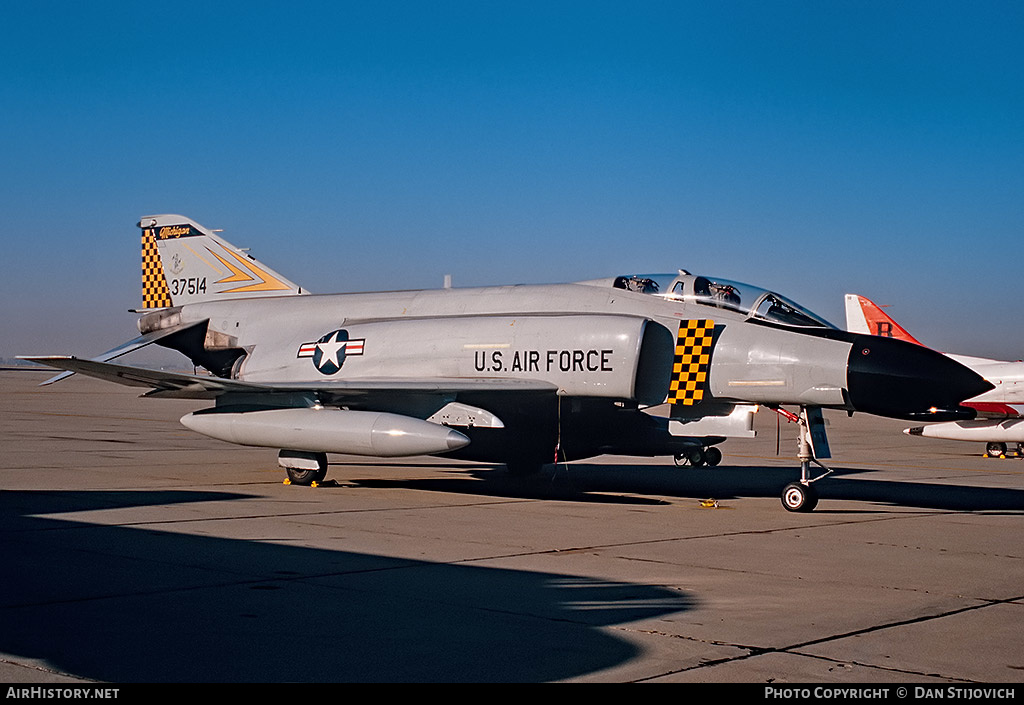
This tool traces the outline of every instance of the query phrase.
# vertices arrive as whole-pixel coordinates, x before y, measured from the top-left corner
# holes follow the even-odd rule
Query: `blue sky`
[[[1014,2],[510,2],[82,3],[0,2],[0,296],[0,357],[26,353],[96,354],[135,335],[133,309],[140,304],[138,218],[153,213],[187,214],[314,292],[436,287],[449,272],[457,286],[570,281],[628,272],[697,271],[774,288],[841,325],[843,293],[860,293],[876,300],[919,339],[941,350],[1009,359],[1024,357],[1019,271],[1024,247],[1024,5]]]

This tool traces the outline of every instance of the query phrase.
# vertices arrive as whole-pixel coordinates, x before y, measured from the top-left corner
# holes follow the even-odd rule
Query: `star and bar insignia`
[[[297,358],[311,358],[316,369],[323,374],[330,375],[337,373],[343,365],[347,356],[363,355],[365,339],[350,339],[347,330],[339,329],[325,335],[316,341],[302,344],[298,349]]]

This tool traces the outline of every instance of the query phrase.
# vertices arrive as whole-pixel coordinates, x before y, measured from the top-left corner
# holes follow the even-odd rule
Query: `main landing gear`
[[[716,466],[721,462],[723,455],[719,448],[712,446],[693,446],[674,456],[674,461],[677,466],[682,466],[689,465],[694,467],[705,466]]]
[[[326,453],[285,450],[279,452],[278,464],[286,470],[288,484],[308,486],[322,483],[326,477],[328,465]]]
[[[993,458],[1000,458],[1015,457],[1019,458],[1024,457],[1024,443],[1017,443],[1015,449],[1011,448],[1008,449],[1008,444],[1003,442],[988,442],[986,448],[986,453],[984,457]]]
[[[834,472],[817,459],[830,457],[821,409],[817,407],[801,407],[801,414],[797,416],[778,408],[774,409],[779,413],[800,424],[798,455],[801,465],[801,477],[799,481],[786,485],[780,498],[785,509],[791,512],[812,512],[818,501],[818,494],[813,484]],[[822,468],[825,472],[815,477],[811,477],[811,462]]]

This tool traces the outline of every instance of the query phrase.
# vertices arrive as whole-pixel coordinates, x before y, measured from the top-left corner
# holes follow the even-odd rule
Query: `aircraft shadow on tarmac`
[[[749,497],[779,497],[783,486],[798,479],[798,469],[776,467],[673,467],[661,465],[619,465],[575,463],[569,465],[549,466],[540,474],[525,478],[511,477],[497,466],[455,466],[449,478],[405,480],[398,477],[393,480],[347,478],[344,465],[331,471],[340,484],[380,487],[392,487],[492,496],[587,502],[632,504],[665,504],[665,500],[656,497],[733,500]],[[847,480],[843,476],[866,474],[872,470],[852,468],[834,468],[834,473],[816,486],[821,500],[853,500],[900,507],[960,511],[997,511],[1024,512],[1024,490],[960,485],[865,479]],[[816,512],[853,511],[841,505],[819,504]]]
[[[676,614],[694,607],[694,599],[686,593],[648,585],[595,580],[566,575],[443,564],[356,553],[63,520],[58,512],[245,499],[245,495],[214,492],[76,492],[0,491],[0,554],[6,578],[0,582],[0,652],[43,661],[53,670],[95,680],[118,682],[414,682],[547,681],[569,678],[620,664],[638,655],[637,647],[599,627]]]

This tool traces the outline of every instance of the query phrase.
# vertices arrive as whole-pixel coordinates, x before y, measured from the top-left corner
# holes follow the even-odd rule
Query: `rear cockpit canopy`
[[[836,328],[821,317],[781,295],[750,285],[717,278],[693,275],[682,270],[677,274],[645,274],[617,276],[611,284],[616,288],[648,294],[671,300],[676,300],[735,311],[748,317],[789,326],[824,328]]]

